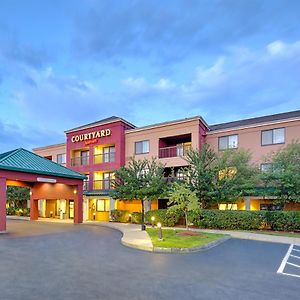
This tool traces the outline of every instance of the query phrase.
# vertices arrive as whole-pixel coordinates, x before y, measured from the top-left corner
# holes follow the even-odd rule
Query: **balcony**
[[[75,157],[71,158],[71,166],[84,166],[89,165],[89,156],[85,156],[83,157]]]
[[[180,157],[185,156],[188,151],[189,150],[191,149],[191,145],[176,145],[178,146],[174,146],[164,147],[159,149],[159,158],[163,158]]]
[[[94,186],[94,190],[109,190],[113,189],[113,184],[114,180],[112,179],[105,179],[103,180],[95,180],[94,183],[93,188]]]
[[[115,152],[112,152],[108,153],[98,154],[94,155],[94,164],[107,163],[115,162]]]

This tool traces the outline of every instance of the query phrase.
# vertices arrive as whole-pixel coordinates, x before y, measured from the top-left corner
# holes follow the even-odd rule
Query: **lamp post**
[[[155,218],[153,215],[151,218],[152,224],[152,228],[154,228],[154,224]]]
[[[157,223],[158,230],[159,240],[162,241],[163,239],[162,232],[161,223]]]

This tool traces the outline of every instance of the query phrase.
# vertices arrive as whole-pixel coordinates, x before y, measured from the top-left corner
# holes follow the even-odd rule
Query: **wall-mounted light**
[[[29,191],[30,196],[32,196],[32,191],[30,189],[30,193]]]
[[[77,190],[75,188],[73,191],[74,194],[77,194]]]

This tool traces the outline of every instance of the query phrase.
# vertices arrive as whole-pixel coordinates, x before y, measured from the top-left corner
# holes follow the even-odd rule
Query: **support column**
[[[6,178],[0,178],[0,233],[6,231]]]
[[[39,209],[38,206],[38,200],[34,200],[34,186],[31,190],[30,201],[30,220],[38,220]]]
[[[83,182],[81,182],[81,183],[77,185],[77,197],[75,197],[74,206],[74,223],[77,224],[82,223],[83,219]]]
[[[249,196],[247,196],[246,198],[245,196],[245,200],[246,204],[245,202],[246,206],[245,204],[246,208],[246,211],[250,211],[250,203],[251,201]]]

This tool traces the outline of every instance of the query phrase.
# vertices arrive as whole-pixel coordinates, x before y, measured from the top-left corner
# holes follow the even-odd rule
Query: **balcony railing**
[[[71,158],[71,166],[84,166],[89,165],[89,157],[87,156],[83,157],[75,157]]]
[[[95,180],[94,183],[94,190],[109,190],[113,189],[113,179],[105,179],[103,180]]]
[[[159,151],[159,158],[180,157],[185,156],[188,150],[190,150],[191,146],[192,145],[183,145],[181,146],[175,146],[160,148]]]
[[[109,153],[98,154],[94,155],[94,162],[95,164],[106,163],[115,162],[115,153],[113,152]]]

